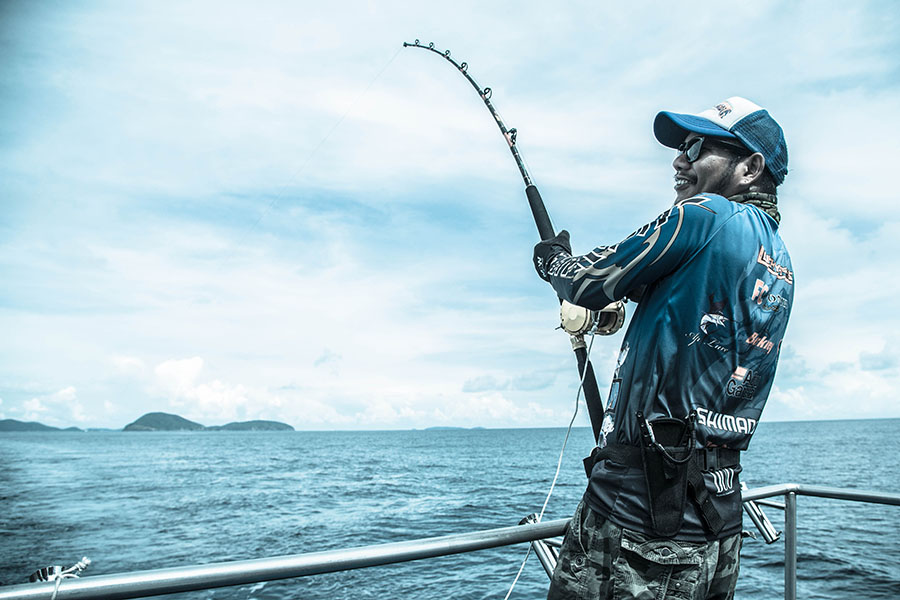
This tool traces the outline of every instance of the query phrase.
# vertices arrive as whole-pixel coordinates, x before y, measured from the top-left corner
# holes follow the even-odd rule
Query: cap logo
[[[733,108],[730,103],[726,102],[722,102],[715,107],[718,112],[719,119],[725,119],[723,118],[732,112]]]

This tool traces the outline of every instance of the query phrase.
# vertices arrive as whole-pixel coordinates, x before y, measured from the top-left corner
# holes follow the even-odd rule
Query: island
[[[205,426],[189,420],[177,415],[160,412],[151,412],[142,416],[135,421],[125,426],[122,431],[195,431],[204,430]]]
[[[254,420],[242,422],[234,422],[219,426],[206,426],[189,420],[177,415],[159,412],[152,412],[144,415],[132,423],[125,426],[122,431],[138,432],[159,431],[295,431],[291,425],[275,421],[259,420]]]
[[[82,430],[76,427],[70,427],[63,429],[42,424],[38,422],[24,422],[13,419],[2,419],[0,422],[0,432],[33,432],[37,431],[44,432],[51,432],[72,431],[81,432]]]
[[[208,426],[205,430],[214,431],[222,430],[231,431],[294,431],[293,427],[287,424],[275,421],[261,420],[252,420],[250,421],[229,423],[221,426]]]

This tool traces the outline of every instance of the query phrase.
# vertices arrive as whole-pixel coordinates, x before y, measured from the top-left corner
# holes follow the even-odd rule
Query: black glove
[[[563,253],[571,256],[571,248],[568,231],[562,230],[554,237],[540,242],[535,246],[533,260],[536,271],[541,278],[548,282],[550,281],[548,270],[552,259],[558,254]]]

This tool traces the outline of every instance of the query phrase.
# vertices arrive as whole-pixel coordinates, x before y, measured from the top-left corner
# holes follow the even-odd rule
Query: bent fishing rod
[[[561,300],[561,326],[569,335],[576,357],[586,403],[596,442],[599,438],[604,409],[593,368],[589,359],[584,335],[591,332],[609,336],[619,330],[624,321],[624,308],[621,302],[612,304],[601,311],[591,311]],[[525,184],[525,191],[538,232],[543,241],[555,237],[554,229],[542,198],[526,168],[516,144],[517,130],[506,126],[491,101],[492,91],[489,87],[482,88],[468,72],[468,64],[464,62],[459,63],[452,58],[449,50],[441,51],[436,49],[433,42],[424,45],[417,39],[412,43],[403,42],[403,47],[420,48],[441,56],[458,70],[477,92],[494,119],[508,145]]]

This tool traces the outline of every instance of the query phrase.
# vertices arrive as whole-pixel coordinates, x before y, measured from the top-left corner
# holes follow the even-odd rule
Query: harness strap
[[[603,448],[594,447],[590,455],[583,460],[586,474],[589,479],[594,465],[602,460],[609,459],[619,464],[634,468],[643,467],[639,447],[620,444],[609,444]],[[740,451],[726,448],[704,448],[695,450],[700,471],[706,471],[717,470],[723,468],[737,466],[740,462]]]
[[[609,459],[617,463],[633,468],[643,468],[640,447],[618,444],[609,444],[602,448],[598,447],[594,447],[590,455],[583,460],[584,465],[587,477],[590,478],[594,465],[603,460]]]
[[[740,464],[740,451],[726,448],[705,448],[698,451],[699,455],[698,459],[700,471],[713,471],[728,467],[733,467]]]
[[[698,507],[705,524],[714,535],[718,535],[723,528],[725,523],[712,501],[711,497],[705,483],[701,470],[697,461],[690,461],[687,474],[688,484],[693,496],[694,501]]]
[[[723,448],[706,448],[696,450],[688,465],[687,479],[692,496],[706,525],[712,533],[717,535],[723,528],[725,524],[724,520],[717,510],[705,483],[702,472],[739,465],[740,459],[740,451]],[[595,463],[608,459],[631,468],[644,468],[640,447],[620,444],[609,444],[603,448],[595,447],[589,456],[583,460],[586,473],[589,479]]]

